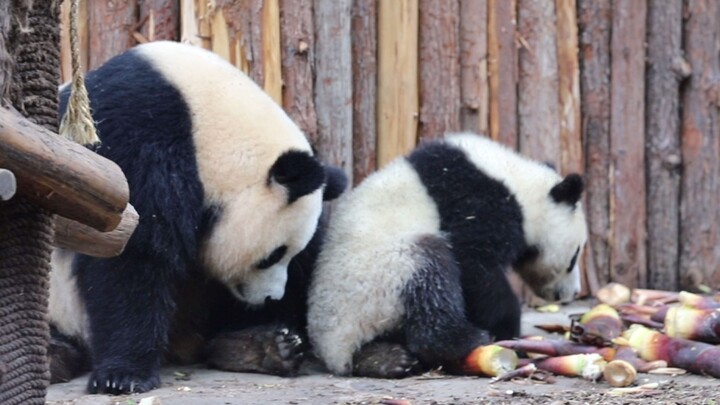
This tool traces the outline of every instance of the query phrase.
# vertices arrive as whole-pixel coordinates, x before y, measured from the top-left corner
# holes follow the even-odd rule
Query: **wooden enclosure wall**
[[[532,157],[553,163],[563,173],[582,172],[588,185],[584,202],[590,233],[584,260],[586,292],[612,280],[630,285],[666,289],[720,288],[720,121],[720,6],[716,0],[169,0],[84,1],[81,14],[82,64],[91,69],[137,43],[164,39],[179,40],[210,49],[250,75],[283,106],[316,145],[324,158],[343,167],[355,184],[393,158],[410,150],[420,140],[436,138],[446,131],[467,130],[483,133]],[[69,47],[63,42],[63,79],[69,79]],[[63,10],[65,29],[69,7],[66,1]]]

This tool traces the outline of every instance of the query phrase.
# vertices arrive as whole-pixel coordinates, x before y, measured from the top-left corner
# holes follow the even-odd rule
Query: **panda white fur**
[[[111,59],[86,77],[93,114],[102,143],[95,151],[120,165],[130,185],[130,199],[141,219],[124,252],[116,258],[101,259],[59,251],[54,252],[50,294],[50,316],[56,351],[51,347],[51,369],[60,369],[68,363],[92,358],[88,391],[113,393],[144,392],[159,385],[158,370],[174,338],[182,339],[195,331],[178,330],[179,318],[190,317],[194,308],[187,306],[190,288],[214,292],[196,299],[215,298],[217,284],[243,302],[255,306],[284,297],[290,260],[306,247],[316,231],[324,199],[332,199],[342,192],[346,180],[340,169],[322,166],[303,133],[267,94],[243,73],[213,53],[194,46],[165,41],[143,44]],[[225,307],[189,320],[198,324],[233,308]],[[85,348],[89,352],[63,356],[64,344]],[[69,88],[61,89],[60,113],[65,112]],[[54,382],[63,377],[53,375]]]
[[[508,339],[518,335],[520,327],[520,306],[503,271],[511,265],[533,290],[544,299],[570,301],[580,288],[577,260],[586,240],[586,224],[579,200],[583,187],[581,177],[573,173],[563,179],[549,166],[528,159],[485,137],[467,133],[458,133],[420,146],[407,156],[395,160],[340,198],[333,212],[309,290],[308,334],[315,352],[333,373],[341,375],[353,374],[374,377],[402,377],[416,370],[419,365],[440,365],[452,370],[472,349],[493,339]]]

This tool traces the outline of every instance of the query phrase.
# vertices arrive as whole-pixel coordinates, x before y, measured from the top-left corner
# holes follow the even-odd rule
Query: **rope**
[[[66,112],[62,119],[59,131],[60,135],[72,140],[83,145],[89,145],[98,144],[100,140],[96,132],[94,122],[92,117],[89,99],[84,80],[84,76],[80,65],[79,54],[78,16],[79,0],[72,0],[70,11],[70,34],[72,75],[71,94],[69,98]]]

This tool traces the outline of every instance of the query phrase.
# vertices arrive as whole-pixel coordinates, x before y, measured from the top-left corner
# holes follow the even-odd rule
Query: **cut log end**
[[[6,201],[13,197],[17,189],[17,185],[15,176],[12,172],[6,169],[0,169],[0,201]]]
[[[107,232],[100,232],[90,227],[66,218],[58,216],[55,219],[55,246],[91,256],[105,258],[118,256],[123,252],[139,221],[139,215],[132,205],[128,204],[122,215],[120,223],[114,230]]]

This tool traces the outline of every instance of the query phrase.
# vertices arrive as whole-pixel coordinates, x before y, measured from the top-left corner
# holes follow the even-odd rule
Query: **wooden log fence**
[[[720,73],[720,8],[714,0],[565,0],[543,1],[515,0],[296,0],[160,0],[148,1],[126,0],[115,2],[82,2],[86,19],[81,25],[83,59],[91,70],[111,56],[139,42],[166,39],[189,42],[216,52],[252,77],[279,102],[306,133],[326,160],[342,166],[356,183],[424,140],[436,138],[446,131],[469,130],[484,134],[528,155],[554,164],[562,173],[583,172],[588,190],[583,201],[589,227],[589,242],[583,258],[585,292],[591,293],[610,280],[634,286],[668,289],[720,288],[720,131],[717,84]],[[69,79],[69,54],[64,43],[62,78]]]

